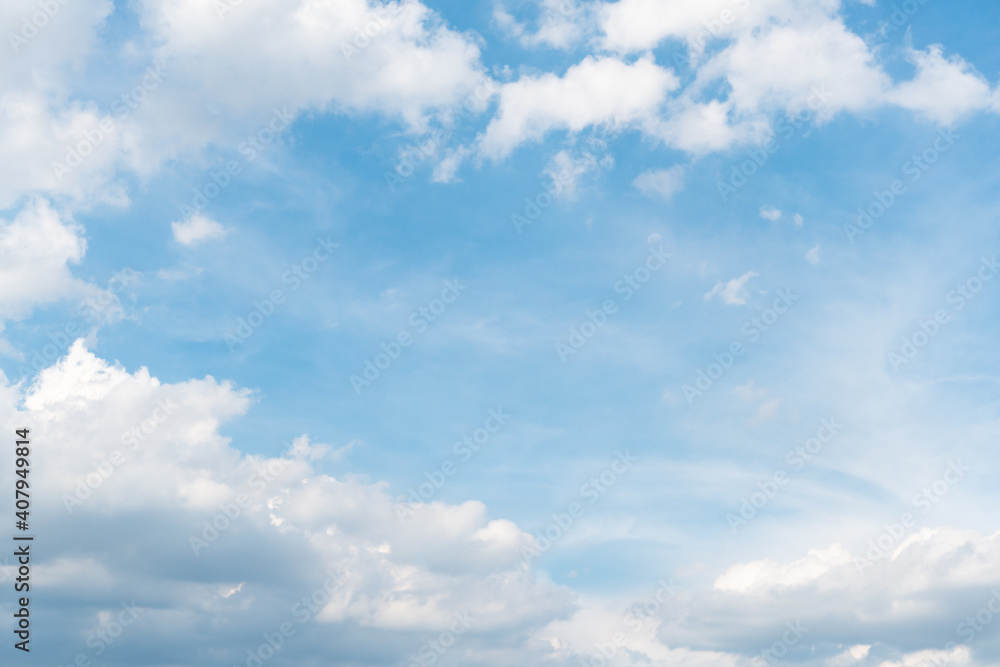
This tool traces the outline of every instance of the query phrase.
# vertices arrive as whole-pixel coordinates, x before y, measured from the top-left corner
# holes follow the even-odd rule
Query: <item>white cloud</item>
[[[855,645],[848,650],[848,652],[854,659],[858,660],[862,659],[867,656],[870,650],[871,645]],[[872,4],[875,0],[871,0]]]
[[[0,312],[4,318],[20,319],[30,314],[34,307],[67,298],[79,298],[98,292],[97,288],[73,277],[70,272],[70,265],[77,264],[83,259],[87,246],[81,226],[56,212],[47,201],[39,198],[29,203],[10,221],[0,220]]]
[[[569,68],[562,77],[551,74],[524,78],[501,86],[498,114],[489,124],[479,141],[482,154],[494,159],[503,158],[523,142],[540,139],[547,133],[554,130],[581,131],[590,126],[605,125],[617,127],[639,125],[655,117],[669,92],[678,86],[678,79],[672,72],[656,65],[651,57],[644,57],[631,64],[613,58],[588,56],[582,62]]]
[[[696,154],[725,149],[740,143],[763,142],[771,135],[768,119],[781,110],[791,113],[809,109],[821,123],[842,111],[857,112],[894,104],[919,112],[942,124],[948,124],[970,112],[985,109],[1000,111],[1000,93],[960,58],[945,59],[937,45],[925,51],[911,51],[911,59],[918,65],[915,80],[894,85],[863,38],[848,29],[839,14],[840,0],[804,3],[787,0],[770,0],[749,3],[742,0],[677,1],[667,6],[655,0],[621,0],[600,5],[597,16],[606,49],[621,52],[645,51],[670,38],[686,40],[697,77],[655,122],[644,123],[644,131],[677,148]],[[698,63],[706,43],[717,40],[723,47],[705,63]],[[713,92],[724,80],[728,92],[721,99]]]
[[[109,183],[111,167],[117,159],[119,140],[118,131],[100,132],[101,139],[96,146],[82,147],[87,153],[70,175],[55,173],[54,162],[65,162],[68,153],[87,139],[86,133],[96,136],[101,120],[107,118],[80,91],[86,65],[98,42],[100,29],[115,8],[111,1],[45,3],[46,13],[37,0],[12,0],[0,4],[0,33],[3,37],[5,55],[0,60],[0,209],[13,205],[23,194],[36,193],[64,195],[86,204],[101,202],[122,204],[127,201],[122,187]]]
[[[859,665],[868,655],[872,646],[860,644],[851,647],[836,655],[828,658],[822,663],[823,667],[854,667]]]
[[[987,109],[997,104],[997,91],[991,91],[988,81],[959,56],[944,58],[941,45],[933,45],[926,51],[911,50],[908,55],[918,68],[914,80],[899,83],[888,95],[889,99],[900,106],[922,114],[941,125],[950,125],[962,117],[973,112]]]
[[[622,52],[643,51],[654,47],[665,39],[676,38],[688,42],[694,52],[699,52],[713,39],[726,38],[765,23],[772,16],[790,14],[796,6],[787,0],[763,0],[756,2],[745,0],[678,0],[667,5],[656,0],[620,0],[612,3],[602,3],[599,12],[600,27],[604,34],[603,45],[609,49]],[[825,8],[836,4],[827,0],[817,3],[817,7]]]
[[[782,212],[775,208],[771,207],[761,206],[759,213],[760,217],[771,221],[775,221],[779,220],[782,216]]]
[[[725,150],[735,145],[755,143],[760,141],[771,133],[767,120],[762,117],[751,117],[737,118],[733,113],[733,103],[729,100],[713,100],[695,103],[683,96],[678,101],[671,103],[665,116],[648,123],[648,133],[662,140],[667,145],[696,155]]]
[[[974,531],[949,528],[922,528],[893,539],[894,545],[885,550],[885,555],[861,567],[870,545],[853,554],[840,544],[809,550],[807,555],[786,564],[766,559],[733,565],[714,581],[713,588],[718,591],[736,593],[758,599],[783,591],[790,598],[797,597],[804,602],[810,597],[816,601],[828,601],[834,596],[850,595],[863,608],[880,616],[895,616],[901,619],[913,612],[931,614],[945,605],[963,604],[958,601],[939,598],[934,606],[909,607],[904,602],[930,593],[974,587],[984,603],[990,596],[990,587],[1000,582],[1000,533],[984,536]],[[867,607],[867,602],[894,600],[896,604],[880,609]],[[956,622],[968,615],[955,613]]]
[[[808,643],[815,648],[827,643],[829,652],[806,658],[804,664],[829,667],[884,664],[930,667],[924,649],[955,651],[956,664],[990,665],[993,649],[977,641],[971,645],[984,654],[972,661],[967,646],[977,633],[964,621],[989,603],[1000,580],[1000,533],[985,536],[975,531],[950,528],[924,528],[901,535],[885,555],[863,570],[856,565],[867,546],[854,553],[840,544],[809,550],[804,556],[786,561],[765,558],[731,565],[715,580],[712,591],[692,591],[665,608],[657,635],[665,645],[696,642],[707,645],[745,646],[748,654],[759,652],[760,636],[768,636],[790,619],[808,629]],[[879,638],[879,649],[868,652],[866,638]],[[924,629],[915,643],[913,627]],[[906,652],[891,647],[907,646]]]
[[[669,37],[687,41],[694,66],[709,42],[722,41],[726,46],[698,70],[693,92],[703,90],[719,79],[726,79],[732,89],[727,99],[740,114],[777,109],[799,110],[816,101],[818,91],[830,91],[819,115],[826,117],[841,109],[857,110],[869,107],[889,86],[889,79],[878,67],[872,54],[860,37],[848,30],[836,13],[840,5],[839,0],[803,3],[792,0],[764,0],[760,2],[741,0],[683,0],[666,5],[656,0],[620,0],[614,3],[603,3],[599,13],[605,48],[622,52],[649,50]]]
[[[732,87],[730,97],[737,111],[746,113],[779,109],[795,112],[808,108],[814,109],[819,119],[829,118],[840,110],[860,111],[879,103],[883,94],[890,87],[890,80],[879,67],[864,41],[845,27],[839,19],[825,19],[804,24],[778,25],[741,37],[709,61],[698,73],[699,87],[719,78],[725,78]]]
[[[579,610],[570,618],[556,621],[537,631],[535,639],[552,647],[550,657],[557,665],[667,665],[685,667],[735,667],[739,664],[737,656],[722,651],[694,650],[678,645],[667,646],[657,636],[655,623],[647,623],[639,630],[634,616],[629,624],[625,622],[626,613],[601,605],[599,601],[583,599]],[[623,639],[616,648],[612,642],[596,640],[610,637],[619,633]],[[677,603],[658,591],[665,606]],[[649,602],[659,606],[661,602],[651,596]],[[616,654],[608,661],[607,656],[613,648]]]
[[[227,119],[265,117],[273,107],[287,106],[298,110],[372,112],[398,118],[415,127],[422,127],[431,111],[456,105],[486,78],[475,39],[447,28],[438,15],[417,1],[381,5],[362,0],[264,0],[243,3],[220,18],[213,3],[197,3],[184,0],[144,0],[142,22],[160,43],[155,55],[174,80],[182,81],[204,106],[211,104]]]
[[[200,214],[195,214],[186,220],[172,222],[171,226],[174,238],[177,242],[190,247],[207,240],[225,238],[229,230],[225,229],[221,224]]]
[[[742,593],[757,592],[762,590],[786,587],[801,587],[828,572],[831,568],[853,563],[851,555],[843,546],[836,544],[826,549],[811,549],[807,556],[788,564],[782,564],[766,559],[731,566],[724,574],[717,578],[713,585],[714,590]]]
[[[802,228],[804,221],[803,216],[799,213],[795,213],[793,216],[793,221],[796,227]]]
[[[97,40],[97,31],[115,9],[112,0],[95,0],[88,2],[59,2],[55,13],[47,2],[53,17],[43,19],[35,18],[42,8],[37,0],[5,0],[0,6],[0,33],[3,37],[4,58],[0,58],[0,91],[23,90],[40,85],[62,87],[70,77],[79,76],[82,63],[91,52]]]
[[[683,188],[684,182],[684,168],[679,165],[665,169],[648,171],[641,174],[633,181],[633,185],[646,195],[658,197],[665,200],[669,199]]]
[[[719,296],[727,305],[745,305],[749,296],[746,285],[750,279],[759,275],[757,272],[749,271],[739,277],[733,279],[725,283],[719,282],[708,292],[704,295],[704,299],[707,300],[715,296]]]
[[[0,207],[6,207],[17,201],[23,193],[41,192],[68,196],[75,201],[89,204],[102,201],[115,204],[128,202],[121,188],[110,182],[116,162],[120,159],[120,131],[112,124],[110,133],[100,129],[102,121],[107,125],[109,119],[96,110],[96,106],[74,103],[60,109],[54,108],[54,101],[39,92],[9,92],[0,97]],[[63,165],[63,169],[56,169],[55,164]],[[93,142],[88,136],[98,138]]]

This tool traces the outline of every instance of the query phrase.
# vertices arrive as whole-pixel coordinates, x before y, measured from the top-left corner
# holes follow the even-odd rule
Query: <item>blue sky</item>
[[[150,0],[61,5],[35,34],[23,27],[42,5],[19,0],[0,9],[7,45],[0,68],[0,362],[3,423],[33,428],[38,540],[35,644],[23,664],[69,664],[79,655],[106,665],[241,665],[287,617],[295,630],[267,665],[663,665],[981,666],[1000,661],[994,625],[969,625],[1000,581],[995,485],[997,268],[998,6],[820,0],[410,3]],[[87,639],[112,627],[123,602],[144,610],[99,656]],[[202,548],[203,526],[245,495],[235,518]],[[629,606],[655,598],[663,580],[679,587],[642,617]],[[300,624],[293,604],[315,590],[324,601]],[[117,449],[126,459],[88,488],[86,479]],[[123,436],[149,430],[134,450]],[[453,631],[452,647],[427,644]],[[455,444],[481,437],[478,452]],[[454,631],[455,613],[475,619]],[[70,166],[68,150],[89,153]]]

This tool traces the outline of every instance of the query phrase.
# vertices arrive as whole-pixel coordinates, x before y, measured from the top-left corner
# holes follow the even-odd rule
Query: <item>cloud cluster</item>
[[[218,432],[222,424],[245,413],[255,401],[252,393],[211,378],[164,384],[143,369],[133,373],[96,357],[78,340],[64,359],[42,372],[24,396],[7,385],[0,393],[0,414],[7,430],[29,425],[36,448],[44,448],[46,464],[33,472],[34,512],[55,537],[36,566],[39,594],[77,597],[83,607],[61,613],[70,638],[125,599],[147,610],[132,632],[147,638],[225,620],[226,631],[198,648],[223,652],[230,662],[241,659],[235,650],[271,628],[270,609],[286,608],[318,586],[329,571],[339,573],[345,583],[314,614],[316,623],[361,628],[383,634],[404,659],[418,633],[446,629],[458,613],[472,616],[474,637],[517,633],[571,612],[571,595],[523,567],[521,548],[529,538],[510,521],[489,518],[482,503],[430,504],[401,526],[383,485],[319,473],[312,467],[323,460],[324,448],[300,437],[286,452],[275,444],[272,455],[245,455]],[[337,650],[339,632],[317,637],[309,648],[319,654]],[[101,536],[128,535],[128,547]]]
[[[147,66],[158,72],[154,103],[129,104],[123,115],[90,101],[71,85],[70,68],[88,59],[112,4],[97,2],[84,11],[69,3],[0,72],[5,88],[0,103],[7,131],[0,133],[0,154],[11,167],[0,189],[0,206],[27,191],[70,195],[82,202],[127,203],[127,196],[115,177],[121,169],[151,175],[166,159],[196,160],[208,145],[230,147],[265,124],[275,108],[288,108],[293,117],[314,113],[377,114],[401,122],[409,131],[422,132],[467,99],[481,112],[490,101],[472,93],[492,78],[481,60],[481,38],[449,27],[436,12],[413,0],[380,4],[368,0],[276,1],[197,3],[186,0],[145,0],[137,6],[149,48],[131,44],[128,60],[138,85]],[[947,55],[939,44],[908,51],[916,73],[909,81],[893,82],[881,67],[876,50],[844,23],[839,2],[687,0],[666,5],[648,0],[628,0],[590,5],[546,0],[540,6],[543,26],[531,36],[498,5],[497,20],[530,44],[571,49],[588,35],[594,52],[560,72],[524,72],[498,86],[498,107],[478,138],[475,151],[463,145],[443,151],[439,178],[450,181],[466,156],[500,160],[519,146],[558,132],[576,133],[599,126],[634,130],[666,146],[697,155],[768,140],[774,114],[811,108],[820,123],[842,112],[860,113],[891,105],[907,109],[941,124],[951,124],[975,112],[1000,109],[997,89],[958,55]],[[649,50],[671,39],[683,40],[694,77],[685,87],[677,74],[682,61],[656,62]],[[15,29],[33,11],[31,3],[20,0],[5,7],[0,22]],[[82,159],[73,152],[97,134]],[[79,161],[80,167],[57,169],[68,160]],[[126,84],[122,98],[135,89]]]
[[[958,664],[981,664],[969,644],[992,651],[982,616],[1000,583],[1000,534],[986,536],[967,530],[928,527],[899,537],[868,565],[857,565],[867,556],[834,544],[785,563],[767,559],[734,564],[717,576],[711,589],[649,594],[657,614],[643,617],[599,598],[580,599],[525,566],[520,549],[531,538],[508,520],[490,518],[481,502],[430,503],[401,526],[383,484],[316,471],[316,465],[335,465],[351,446],[336,451],[303,437],[271,454],[247,455],[219,432],[224,424],[245,414],[255,402],[254,393],[211,378],[164,384],[143,369],[130,373],[91,354],[79,340],[64,359],[41,373],[30,388],[0,387],[0,417],[8,429],[30,425],[36,446],[45,446],[47,465],[33,473],[37,514],[54,536],[36,568],[39,594],[68,596],[78,602],[56,612],[69,637],[87,635],[123,600],[145,610],[129,633],[135,643],[152,642],[211,623],[220,633],[196,640],[197,650],[241,662],[241,652],[288,617],[295,604],[335,572],[338,583],[309,614],[308,626],[330,629],[304,633],[274,665],[301,655],[347,655],[337,651],[387,651],[377,660],[406,660],[428,635],[446,630],[459,613],[474,620],[464,642],[482,658],[504,646],[506,659],[521,662],[591,658],[614,649],[618,659],[607,664],[672,664],[738,667],[781,634],[788,621],[807,629],[802,645],[824,647],[808,665],[919,665],[929,651],[940,651]],[[101,536],[129,534],[127,548]]]
[[[598,33],[595,46],[607,55],[590,55],[563,73],[525,76],[502,86],[500,110],[480,140],[480,150],[488,157],[502,157],[520,144],[563,129],[574,133],[592,126],[627,126],[667,145],[697,155],[745,144],[762,143],[773,134],[772,123],[776,112],[796,113],[809,109],[821,124],[841,112],[863,113],[889,106],[905,108],[945,126],[976,112],[1000,110],[999,91],[959,56],[945,56],[940,44],[908,51],[917,72],[911,80],[896,82],[883,70],[875,49],[846,25],[840,14],[840,1],[767,0],[759,3],[742,0],[683,0],[666,4],[652,0],[622,0],[612,3],[599,3],[595,11],[562,12],[563,25],[571,19],[576,28],[572,34]],[[652,61],[648,52],[673,38],[685,42],[689,59],[662,63]],[[694,71],[694,81],[681,88],[675,70],[686,65]],[[577,42],[567,37],[557,42],[567,48]],[[611,100],[624,100],[618,108],[610,108]],[[707,44],[718,45],[705,58]],[[631,63],[630,54],[644,54]],[[639,97],[638,86],[649,93]]]

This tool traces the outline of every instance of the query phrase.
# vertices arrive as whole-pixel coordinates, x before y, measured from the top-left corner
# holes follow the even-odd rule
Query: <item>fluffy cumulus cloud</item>
[[[538,640],[551,646],[552,664],[614,665],[623,667],[629,665],[675,665],[683,667],[736,667],[742,663],[740,657],[734,654],[720,651],[687,648],[680,643],[667,645],[656,636],[660,610],[673,603],[667,591],[672,584],[666,582],[661,587],[652,591],[648,599],[642,601],[634,609],[613,609],[594,601],[584,601],[581,609],[569,619],[553,622],[538,632]],[[641,611],[648,608],[657,612],[648,614]],[[661,603],[656,599],[657,594],[665,603]]]
[[[917,112],[943,125],[950,125],[963,116],[977,111],[1000,108],[997,90],[991,88],[988,81],[959,56],[945,57],[941,45],[933,45],[925,51],[911,50],[909,55],[916,68],[916,75],[912,80],[898,84],[890,93],[890,99],[900,106]]]
[[[106,289],[75,277],[71,269],[82,262],[88,248],[83,229],[67,212],[58,210],[46,199],[38,197],[27,200],[10,220],[0,219],[0,333],[7,322],[28,319],[36,309],[59,302],[69,303],[79,321],[73,320],[74,332],[92,333],[105,324],[120,320],[125,314],[117,293],[139,277],[129,268],[110,278]],[[36,372],[46,361],[36,355],[29,360],[23,351],[0,337],[0,354],[23,361],[30,361]],[[49,356],[49,361],[57,355],[54,350]],[[83,331],[84,326],[90,327],[89,332]],[[22,366],[23,374],[29,370]]]
[[[11,221],[0,220],[0,312],[5,318],[18,319],[28,316],[34,307],[65,298],[83,297],[96,288],[71,276],[70,267],[83,259],[87,247],[82,227],[58,212],[46,200],[38,199],[27,204]]]
[[[669,113],[654,120],[648,125],[650,135],[667,145],[698,156],[718,151],[724,151],[734,146],[759,142],[771,132],[767,119],[763,117],[753,117],[737,118],[733,113],[733,104],[731,100],[713,100],[706,102],[692,102],[688,96],[683,96],[669,104]]]
[[[826,118],[841,110],[857,111],[870,108],[880,102],[880,96],[890,87],[890,80],[880,69],[864,41],[836,19],[825,19],[803,25],[775,26],[742,36],[709,61],[698,73],[702,82],[723,78],[731,85],[730,97],[737,112],[748,113],[778,109],[796,112],[805,109],[814,109],[821,118]]]
[[[862,665],[923,665],[929,650],[952,656],[956,664],[991,664],[997,649],[990,624],[1000,611],[1000,596],[995,589],[1000,581],[1000,536],[945,528],[924,528],[878,538],[854,553],[838,544],[812,550],[801,558],[783,563],[765,559],[733,565],[714,581],[713,591],[687,597],[683,603],[669,607],[659,635],[665,641],[696,641],[699,635],[714,645],[766,647],[781,639],[788,621],[798,625],[803,637],[788,649],[790,659],[797,647],[869,645],[871,649],[848,663]],[[841,665],[846,655],[829,663]]]
[[[674,73],[658,65],[648,57],[629,63],[611,57],[600,58],[589,57],[571,67],[561,76],[546,74],[535,77],[525,77],[501,87],[499,110],[480,138],[480,147],[484,155],[496,159],[503,158],[525,141],[538,140],[555,129],[578,132],[594,125],[619,126],[642,125],[655,117],[669,92],[680,84]]]
[[[24,192],[39,192],[47,195],[67,197],[82,209],[98,202],[119,205],[127,204],[128,198],[122,187],[114,182],[115,168],[127,163],[121,126],[108,114],[103,114],[93,104],[73,103],[59,107],[38,93],[11,93],[0,97],[0,117],[5,121],[0,126],[0,155],[4,156],[2,170],[4,177],[0,183],[0,207],[14,204]]]
[[[171,227],[175,241],[187,246],[194,246],[208,240],[225,238],[228,232],[221,224],[201,214],[195,214],[185,220],[172,222]]]
[[[324,458],[324,448],[300,437],[291,447],[260,456],[244,455],[219,431],[222,424],[243,414],[254,404],[254,394],[211,378],[163,384],[142,368],[132,374],[93,355],[78,340],[65,358],[41,373],[23,397],[8,385],[0,391],[0,417],[8,430],[29,425],[35,446],[46,450],[47,465],[33,472],[36,516],[58,536],[35,563],[37,594],[77,600],[61,612],[65,638],[85,638],[125,601],[143,610],[127,638],[128,645],[160,644],[169,637],[198,635],[197,628],[216,627],[218,632],[165,650],[160,659],[191,664],[191,655],[213,655],[229,664],[245,661],[247,649],[258,647],[262,633],[274,631],[286,620],[300,631],[289,643],[288,656],[378,653],[396,663],[417,650],[426,636],[448,630],[459,616],[471,621],[464,643],[523,641],[525,630],[567,615],[574,609],[570,595],[525,567],[521,549],[530,539],[511,522],[489,517],[482,503],[420,505],[405,522],[383,486],[348,477],[318,473],[313,466]],[[76,653],[92,653],[82,640],[65,642],[59,660],[69,663]],[[332,575],[337,583],[293,614],[293,604],[321,589]],[[127,550],[109,536],[130,535]],[[9,468],[2,481],[12,485]]]
[[[141,4],[143,25],[161,43],[154,57],[180,82],[173,92],[206,102],[231,118],[266,118],[274,107],[291,106],[293,112],[303,110],[386,114],[417,127],[423,124],[428,112],[457,105],[486,79],[476,39],[448,28],[439,16],[419,2],[372,3],[367,0],[332,0],[283,2],[276,0],[238,3],[204,3],[187,0],[147,0]]]
[[[604,4],[599,16],[606,48],[622,52],[648,49],[670,38],[686,42],[697,76],[690,93],[699,93],[720,79],[728,83],[729,91],[724,101],[732,104],[732,110],[737,116],[780,109],[798,110],[811,105],[824,117],[842,109],[857,110],[873,106],[890,85],[864,40],[846,27],[838,15],[839,1],[801,2],[793,0],[680,2],[667,6],[652,0],[625,0]],[[702,56],[708,43],[718,43],[724,48],[705,62]]]
[[[30,0],[13,0],[0,6],[0,35],[4,36],[4,56],[0,60],[0,207],[5,208],[15,203],[24,192],[43,191],[89,198],[85,191],[107,181],[106,171],[114,153],[107,148],[116,142],[116,136],[102,137],[100,150],[94,151],[95,146],[87,147],[86,164],[77,174],[86,177],[71,181],[55,167],[77,143],[85,139],[84,131],[97,132],[102,116],[95,105],[73,98],[84,65],[96,47],[99,30],[114,8],[110,0],[88,3],[40,3]],[[97,198],[120,199],[120,194],[103,192]]]
[[[655,47],[668,38],[684,40],[696,54],[701,52],[709,41],[748,32],[766,23],[773,17],[782,16],[787,18],[826,13],[837,7],[839,3],[835,0],[826,0],[810,3],[798,3],[793,0],[764,0],[758,3],[747,0],[684,0],[666,5],[655,0],[621,0],[600,4],[598,14],[603,46],[613,51],[624,52],[642,51]]]

